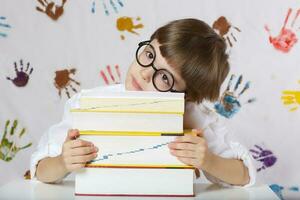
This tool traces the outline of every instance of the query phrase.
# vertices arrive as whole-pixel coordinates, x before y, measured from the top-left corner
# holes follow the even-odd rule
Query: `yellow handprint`
[[[294,106],[290,108],[289,111],[296,111],[300,105],[300,91],[292,90],[285,90],[282,92],[282,96],[281,98],[283,102],[284,105],[291,106],[289,105]],[[298,82],[300,85],[300,80]]]

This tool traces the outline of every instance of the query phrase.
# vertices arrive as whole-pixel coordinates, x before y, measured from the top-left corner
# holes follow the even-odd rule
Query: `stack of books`
[[[79,108],[71,110],[73,121],[73,127],[79,130],[81,139],[91,142],[99,148],[98,157],[86,164],[84,168],[79,170],[76,174],[75,185],[75,195],[100,196],[176,196],[189,197],[194,196],[193,184],[194,178],[194,168],[181,162],[174,156],[170,154],[168,144],[176,139],[174,138],[185,134],[183,128],[184,98],[184,94],[180,93],[167,93],[155,92],[128,91],[124,92],[108,92],[95,96],[86,92],[81,95]]]

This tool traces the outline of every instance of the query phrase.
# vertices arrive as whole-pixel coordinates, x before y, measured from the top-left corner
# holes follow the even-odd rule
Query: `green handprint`
[[[18,120],[14,120],[9,132],[9,136],[8,133],[8,129],[10,122],[10,120],[7,120],[5,126],[4,133],[1,140],[0,147],[0,159],[7,162],[11,161],[19,151],[27,148],[31,146],[32,144],[33,143],[28,143],[27,145],[20,147],[17,146],[16,141],[12,140],[12,141],[7,137],[13,138],[13,136],[15,133],[16,128],[18,124]],[[18,140],[19,139],[23,136],[25,132],[25,128],[23,128],[20,132],[18,136]]]

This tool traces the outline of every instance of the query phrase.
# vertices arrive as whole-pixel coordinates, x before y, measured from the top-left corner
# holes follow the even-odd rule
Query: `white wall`
[[[63,106],[68,97],[63,89],[61,99],[54,85],[55,71],[76,68],[76,73],[70,77],[80,82],[80,86],[71,83],[78,91],[82,88],[89,88],[105,84],[100,75],[100,70],[105,70],[107,65],[114,66],[118,64],[121,70],[121,78],[124,82],[125,72],[133,59],[138,42],[149,38],[151,34],[155,29],[171,20],[187,17],[202,19],[211,25],[221,16],[225,16],[232,25],[238,27],[241,31],[230,29],[237,41],[235,42],[229,32],[233,45],[230,49],[231,74],[243,75],[243,81],[240,86],[239,91],[247,81],[251,81],[250,87],[238,100],[244,102],[251,98],[256,97],[255,103],[242,105],[241,109],[228,121],[228,125],[239,139],[250,149],[255,149],[255,144],[272,152],[276,160],[271,166],[258,172],[258,182],[275,183],[286,185],[300,185],[300,151],[298,150],[300,138],[299,124],[300,120],[300,109],[289,111],[293,107],[298,108],[300,103],[300,69],[299,65],[300,57],[300,45],[297,41],[289,52],[285,53],[273,47],[269,40],[269,35],[263,26],[267,25],[271,30],[272,36],[278,36],[282,27],[289,8],[293,9],[286,28],[295,33],[295,37],[299,38],[300,17],[296,19],[293,28],[291,24],[300,6],[300,2],[289,0],[264,1],[254,0],[229,0],[223,1],[211,0],[191,1],[168,0],[162,1],[120,0],[125,6],[120,6],[117,0],[113,0],[116,5],[118,12],[114,11],[108,0],[88,0],[84,1],[74,0],[68,0],[64,6],[64,13],[56,22],[45,14],[37,11],[35,7],[42,5],[37,1],[0,0],[0,15],[7,18],[0,18],[0,24],[9,24],[10,27],[0,25],[0,70],[0,138],[4,133],[6,120],[18,120],[16,131],[16,136],[24,126],[26,131],[22,138],[14,140],[19,147],[32,141],[32,146],[18,152],[9,163],[0,159],[0,184],[15,178],[22,178],[25,171],[29,169],[29,159],[40,137],[49,126],[59,121],[62,115]],[[18,87],[5,77],[15,77],[14,62],[19,63],[21,58],[25,65],[28,61],[33,69],[28,82],[24,87]],[[134,30],[140,35],[120,31],[115,27],[117,19],[124,16],[131,17],[136,24],[144,24],[143,28]],[[284,89],[294,91],[298,99],[291,99],[291,105],[284,105],[282,99]],[[103,8],[102,2],[106,3],[110,14],[106,15]],[[94,1],[96,9],[94,14],[91,10]],[[257,161],[257,168],[261,167],[263,162]],[[55,0],[56,4],[61,5],[61,0]],[[125,35],[125,40],[121,40],[121,35]],[[228,82],[228,78],[224,84],[224,90]],[[2,144],[1,152],[6,151]],[[72,96],[73,91],[69,88]]]

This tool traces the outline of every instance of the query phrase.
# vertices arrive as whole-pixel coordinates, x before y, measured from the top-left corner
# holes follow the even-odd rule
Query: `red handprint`
[[[285,53],[289,52],[294,45],[298,40],[296,34],[292,31],[294,30],[286,28],[288,21],[289,18],[292,12],[292,10],[293,9],[289,8],[287,15],[285,19],[284,24],[280,31],[279,35],[275,37],[272,37],[270,31],[269,27],[266,25],[265,24],[265,29],[269,34],[269,40],[272,45],[273,43],[274,48],[281,51]],[[298,9],[296,14],[292,22],[291,27],[292,28],[293,28],[294,24],[300,13],[300,9]]]

